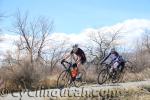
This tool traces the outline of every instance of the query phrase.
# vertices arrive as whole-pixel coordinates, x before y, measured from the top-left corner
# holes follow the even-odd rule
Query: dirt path
[[[150,87],[150,80],[145,81],[134,82],[122,83],[111,84],[97,85],[99,84],[89,85],[83,86],[79,88],[74,87],[62,89],[63,90],[57,89],[49,89],[45,90],[31,91],[26,90],[26,91],[18,93],[13,93],[5,95],[1,95],[0,100],[50,100],[57,99],[65,100],[69,98],[71,98],[68,100],[75,100],[73,99],[80,100],[85,100],[85,98],[89,98],[89,100],[91,100],[91,98],[96,98],[94,97],[100,98],[113,97],[111,98],[120,97],[118,96],[125,98],[125,96],[129,95],[132,96],[136,94],[140,94],[145,93],[149,96],[148,97],[150,96],[148,91],[143,88],[144,87]],[[145,99],[145,100],[149,100],[149,99]],[[139,99],[134,99],[137,100]],[[141,100],[140,98],[139,100]]]

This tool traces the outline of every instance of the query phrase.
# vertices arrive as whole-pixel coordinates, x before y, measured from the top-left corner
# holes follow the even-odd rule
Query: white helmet
[[[78,44],[74,44],[72,47],[74,52],[76,52],[78,49]]]
[[[72,49],[77,48],[78,48],[78,44],[74,44],[72,47],[74,48]]]

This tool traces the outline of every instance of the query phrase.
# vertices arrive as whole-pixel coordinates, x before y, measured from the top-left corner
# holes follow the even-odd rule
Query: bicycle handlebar
[[[68,62],[64,60],[60,62],[62,63],[61,64],[66,68],[64,69],[68,69],[65,65],[65,63],[69,64],[69,67],[72,66],[72,63]]]

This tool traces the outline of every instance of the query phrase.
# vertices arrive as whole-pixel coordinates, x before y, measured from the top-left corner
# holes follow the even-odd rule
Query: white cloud
[[[80,46],[81,44],[81,46],[85,44],[89,43],[89,41],[88,37],[92,32],[96,32],[100,31],[105,32],[110,32],[115,31],[121,28],[123,30],[121,30],[123,38],[118,42],[123,43],[123,45],[129,46],[133,45],[134,42],[132,42],[142,35],[140,34],[143,33],[145,29],[150,29],[150,20],[142,19],[129,19],[111,26],[106,26],[95,29],[96,28],[91,28],[85,29],[80,33],[69,34],[63,33],[55,33],[51,34],[50,38],[53,39],[55,39],[57,41],[62,41],[67,40],[69,44],[70,43],[79,43]],[[13,41],[18,39],[20,37],[16,35],[12,35],[6,34],[2,36],[1,37],[6,41],[1,42],[0,45],[0,52],[4,52],[8,50],[13,50],[14,46],[13,45]],[[105,35],[107,36],[106,33]]]
[[[82,45],[83,44],[89,42],[88,37],[91,33],[100,31],[106,33],[107,32],[114,32],[120,29],[121,29],[121,34],[122,38],[118,41],[121,43],[123,43],[123,45],[127,46],[131,46],[135,45],[131,43],[134,43],[137,38],[139,38],[144,31],[146,29],[150,29],[150,20],[142,19],[129,19],[111,26],[106,26],[95,29],[93,28],[84,29],[81,33],[75,34],[70,34],[60,33],[56,33],[52,34],[52,37],[58,40],[68,40],[72,43],[78,43]],[[106,36],[107,38],[107,35],[105,34]]]
[[[0,43],[0,58],[1,60],[7,51],[14,51],[15,50],[14,41],[18,40],[19,36],[17,35],[3,34],[0,36],[2,40]]]
[[[9,51],[13,50],[14,46],[13,43],[20,38],[19,37],[18,35],[17,35],[3,34],[1,36],[2,41],[0,43],[0,49],[1,47],[0,52],[4,52],[8,50],[11,50]]]

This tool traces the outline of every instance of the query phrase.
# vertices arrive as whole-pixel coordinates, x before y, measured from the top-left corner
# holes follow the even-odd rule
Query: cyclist
[[[111,65],[110,72],[112,72],[114,70],[120,69],[121,73],[124,67],[125,63],[125,62],[123,58],[121,58],[123,57],[119,55],[119,53],[114,49],[116,48],[112,48],[110,53],[102,60],[101,64],[107,60],[109,57],[111,61],[110,63]]]
[[[79,49],[78,44],[74,44],[76,45],[73,45],[72,49],[69,55],[68,55],[61,61],[69,59],[70,57],[74,57],[73,58],[75,62],[73,65],[73,66],[78,67],[78,70],[81,71],[83,69],[85,71],[84,67],[82,66],[86,61],[86,57],[84,52],[80,47]],[[76,78],[80,78],[82,76],[80,74],[76,76]]]

